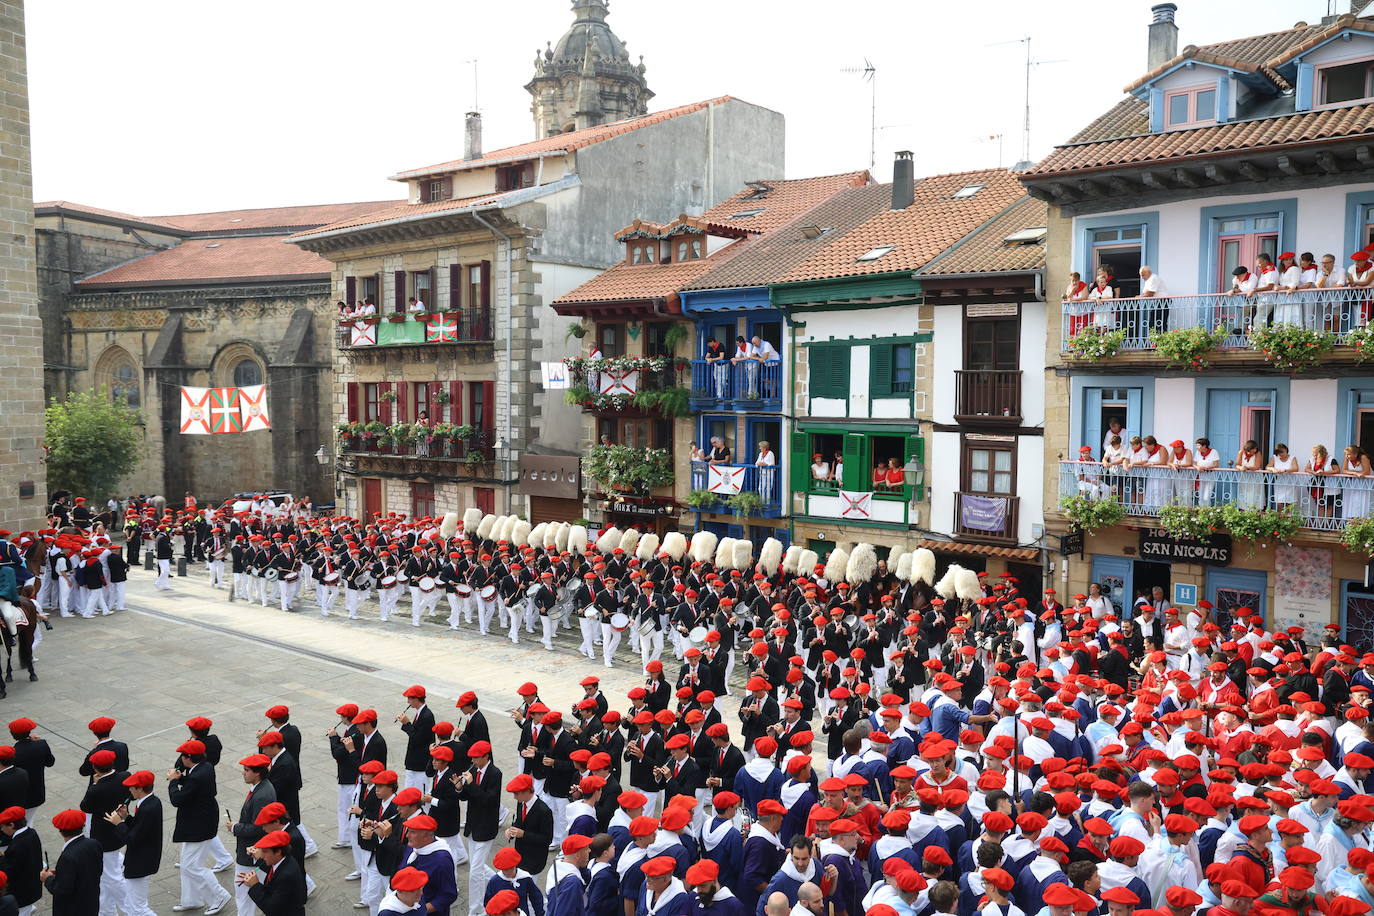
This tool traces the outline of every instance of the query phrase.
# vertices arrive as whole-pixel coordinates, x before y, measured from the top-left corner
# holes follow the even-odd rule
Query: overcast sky
[[[528,93],[535,52],[571,25],[570,0],[242,0],[224,5],[172,0],[29,0],[27,7],[35,198],[68,200],[143,215],[399,197],[390,173],[462,156],[463,114],[474,104],[474,57],[487,150],[533,138]],[[1153,0],[973,0],[702,0],[682,5],[650,0],[612,0],[609,23],[635,57],[644,56],[653,110],[727,94],[782,112],[787,124],[786,177],[834,173],[869,165],[870,86],[845,71],[871,61],[877,69],[877,176],[887,181],[894,149],[915,150],[918,175],[1011,164],[1020,158],[1025,50],[1017,39],[1032,36],[1033,67],[1031,157],[1036,160],[1118,99],[1121,87],[1146,70],[1146,32]],[[1328,0],[1178,0],[1179,47],[1289,28],[1300,19],[1314,22],[1327,12]]]

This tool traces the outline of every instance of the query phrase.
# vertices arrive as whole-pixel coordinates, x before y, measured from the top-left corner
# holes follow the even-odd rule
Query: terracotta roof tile
[[[576,150],[643,127],[735,100],[728,95],[644,115],[490,151],[475,159],[458,159],[419,168],[402,171],[391,177],[396,180],[404,180],[488,166],[496,162],[537,156],[542,153]]]
[[[764,286],[774,282],[814,255],[832,239],[850,231],[889,206],[891,198],[890,185],[870,184],[856,187],[845,187],[743,249],[727,262],[682,287],[686,290],[720,289]],[[801,231],[807,225],[832,230],[825,236],[809,240]]]
[[[1149,113],[1148,104],[1131,96],[1127,96],[1068,140],[1070,144],[1111,139],[1148,133],[1149,129]]]
[[[1037,242],[1011,244],[1005,239],[1021,230],[1047,226],[1047,206],[1046,202],[1026,196],[1017,201],[923,267],[919,273],[925,275],[980,273],[999,273],[1037,270],[1045,266],[1045,245],[1043,237]]]
[[[136,222],[148,224],[156,224],[160,222],[158,218],[142,217],[122,212],[99,208],[74,202],[61,200],[35,202],[34,207],[36,213],[47,209],[62,210],[87,214],[127,222]],[[174,228],[169,224],[161,223],[169,228]]]
[[[971,543],[921,539],[916,546],[939,552],[999,557],[1028,561],[1033,561],[1039,559],[1039,550],[1032,548],[1017,548]]]
[[[754,183],[761,188],[749,187],[706,211],[702,219],[712,224],[727,225],[758,232],[767,232],[780,226],[813,207],[842,188],[870,184],[873,180],[866,169],[852,172],[800,179],[763,181]],[[756,215],[731,219],[732,215],[754,210],[762,210]]]
[[[1006,170],[992,169],[927,177],[916,184],[913,205],[901,211],[884,210],[849,232],[840,236],[816,254],[779,279],[785,283],[916,270],[1023,194],[1016,174]],[[896,247],[889,253],[872,261],[858,261],[859,257],[871,249],[890,245]],[[979,184],[983,188],[970,197],[956,198],[952,196],[962,188]]]
[[[1289,88],[1287,81],[1273,69],[1291,50],[1308,42],[1313,36],[1339,29],[1335,24],[1330,28],[1306,24],[1290,29],[1200,46],[1188,45],[1177,55],[1126,86],[1124,91],[1129,92],[1162,74],[1182,62],[1190,59],[1248,72],[1262,73],[1282,88]]]
[[[240,281],[261,282],[272,279],[303,279],[328,277],[331,269],[330,262],[289,242],[280,235],[188,240],[178,245],[111,268],[78,281],[77,287],[85,290],[113,287],[184,285],[208,281]]]
[[[554,300],[553,305],[557,307],[583,303],[666,298],[676,293],[686,283],[696,278],[716,265],[729,250],[748,243],[738,241],[706,258],[667,264],[639,265],[617,264],[566,294]]]
[[[1209,126],[1199,128],[1070,145],[1058,148],[1025,174],[1029,179],[1073,171],[1103,169],[1152,162],[1164,162],[1244,150],[1282,147],[1286,145],[1374,134],[1374,105],[1360,105]]]
[[[329,224],[319,226],[297,234],[292,238],[345,229],[362,227],[422,215],[466,208],[479,204],[496,204],[504,197],[532,190],[527,188],[518,191],[494,192],[466,198],[418,204],[397,202],[388,207]]]
[[[210,232],[228,232],[274,228],[284,229],[320,226],[397,206],[400,200],[261,208],[149,217],[143,220],[168,225],[195,233]]]

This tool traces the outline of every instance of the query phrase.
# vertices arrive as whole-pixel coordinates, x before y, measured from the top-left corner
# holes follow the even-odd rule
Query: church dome
[[[553,60],[581,62],[586,56],[589,46],[593,51],[593,57],[603,61],[628,61],[628,54],[623,43],[611,30],[605,21],[608,12],[606,0],[575,0],[573,8],[576,20],[553,48]]]

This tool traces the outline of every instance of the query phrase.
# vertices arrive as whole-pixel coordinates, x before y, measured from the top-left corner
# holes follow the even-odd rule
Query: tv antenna
[[[472,111],[479,111],[478,78],[478,59],[463,61],[472,65],[473,73],[473,100]]]
[[[1025,47],[1024,78],[1024,103],[1022,133],[1022,146],[1020,162],[1028,166],[1030,162],[1031,110],[1031,78],[1032,68],[1043,65],[1064,62],[1065,59],[1039,60],[1032,59],[1031,46],[1031,35],[1023,38],[992,44],[986,47],[1023,43]]]
[[[863,67],[850,67],[840,68],[842,73],[861,76],[864,81],[869,82],[871,91],[870,130],[870,171],[875,167],[876,157],[876,134],[877,130],[876,119],[876,68],[869,59],[865,58]]]

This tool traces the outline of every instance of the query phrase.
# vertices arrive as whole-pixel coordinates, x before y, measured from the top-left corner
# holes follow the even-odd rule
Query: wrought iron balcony
[[[691,491],[696,492],[708,492],[716,495],[716,503],[693,505],[694,511],[707,511],[725,513],[735,512],[740,508],[738,499],[733,506],[725,501],[731,496],[748,493],[757,494],[758,505],[745,505],[743,514],[753,517],[779,517],[781,513],[783,484],[780,466],[759,467],[752,465],[714,465],[715,471],[707,462],[693,462],[691,466]],[[754,502],[746,498],[743,502],[748,503]]]
[[[782,363],[778,361],[761,362],[750,360],[733,363],[728,360],[712,361],[694,359],[691,363],[692,380],[691,389],[691,406],[693,410],[727,409],[765,411],[781,410],[781,395]]]
[[[461,310],[430,313],[376,315],[357,319],[341,319],[338,324],[338,346],[343,350],[358,351],[374,347],[450,344],[493,341],[493,324],[490,309],[463,309]]]

